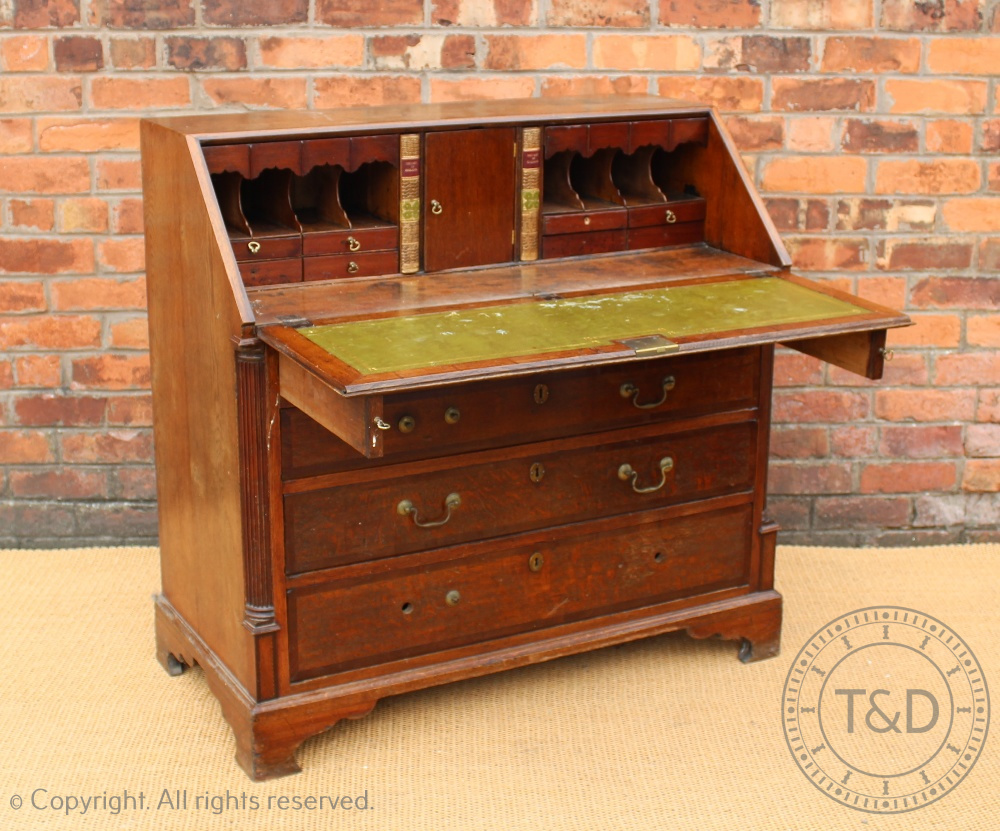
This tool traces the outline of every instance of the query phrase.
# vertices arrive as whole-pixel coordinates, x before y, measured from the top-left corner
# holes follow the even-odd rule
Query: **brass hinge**
[[[312,322],[306,317],[299,315],[283,314],[285,315],[276,315],[276,320],[283,325],[290,328],[302,328],[312,326]]]
[[[622,344],[632,349],[636,356],[651,356],[671,353],[679,350],[680,345],[660,335],[653,335],[622,340]]]

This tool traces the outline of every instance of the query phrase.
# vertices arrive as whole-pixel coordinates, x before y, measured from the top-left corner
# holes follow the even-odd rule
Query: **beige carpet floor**
[[[914,608],[947,622],[972,647],[991,683],[1000,677],[1000,612],[997,605],[1000,546],[979,545],[901,550],[779,548],[778,587],[786,599],[782,655],[750,666],[738,663],[735,643],[696,641],[674,634],[386,700],[366,719],[341,723],[325,735],[307,741],[298,754],[304,773],[259,785],[251,783],[233,762],[234,740],[198,669],[170,679],[153,659],[152,594],[159,588],[156,549],[0,552],[3,618],[0,642],[0,828],[91,829],[488,829],[699,829],[1000,829],[1000,737],[991,736],[977,765],[951,794],[931,805],[902,815],[874,815],[846,808],[823,795],[798,770],[782,737],[781,690],[795,653],[822,624],[855,608],[890,604]],[[311,809],[297,798],[367,794],[368,810]],[[115,802],[125,792],[145,802],[114,814]]]

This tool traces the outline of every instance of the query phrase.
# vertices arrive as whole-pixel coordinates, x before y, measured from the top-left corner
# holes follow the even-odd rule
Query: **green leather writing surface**
[[[766,277],[626,292],[542,300],[301,328],[298,332],[364,375],[576,350],[614,343],[619,340],[659,334],[668,339],[857,316],[869,310],[780,278]]]

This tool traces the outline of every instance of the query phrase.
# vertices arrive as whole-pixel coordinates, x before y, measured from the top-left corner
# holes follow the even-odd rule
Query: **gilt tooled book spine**
[[[400,272],[405,273],[416,273],[420,267],[420,182],[421,178],[420,151],[420,136],[413,134],[405,134],[400,137],[401,184],[400,189]]]
[[[522,130],[521,187],[520,260],[529,261],[538,259],[540,208],[541,199],[540,184],[541,144],[541,128],[531,127]]]

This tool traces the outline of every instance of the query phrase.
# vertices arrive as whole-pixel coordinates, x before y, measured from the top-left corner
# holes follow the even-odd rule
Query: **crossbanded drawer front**
[[[368,460],[299,410],[285,407],[282,412],[282,471],[286,479],[458,452],[653,423],[668,419],[754,406],[759,372],[759,349],[749,348],[722,352],[649,360],[622,366],[525,376],[508,380],[466,384],[390,396],[385,399],[384,417],[393,428],[383,433],[384,459]],[[399,431],[402,423],[408,432]]]
[[[425,565],[400,562],[390,572],[292,589],[288,593],[288,622],[292,681],[300,681],[332,672],[371,665],[612,612],[670,600],[677,597],[745,585],[750,552],[752,506],[748,503],[724,509],[633,525],[603,522],[575,528],[571,534],[528,544],[515,541],[505,547],[479,545],[457,550],[454,557]]]
[[[751,489],[754,471],[756,422],[743,421],[695,431],[622,439],[623,434],[595,436],[593,445],[579,439],[524,446],[513,449],[386,467],[364,476],[365,482],[347,475],[343,485],[284,495],[286,571],[296,573],[423,550],[544,527],[643,510]]]

